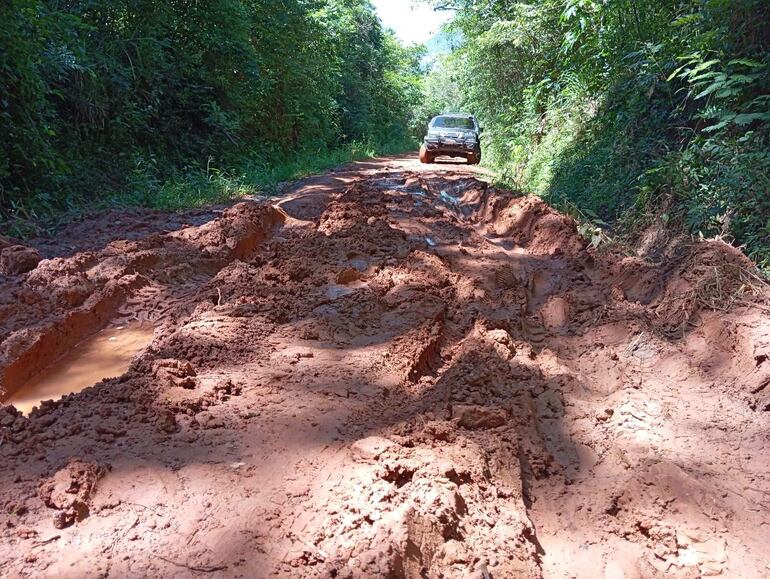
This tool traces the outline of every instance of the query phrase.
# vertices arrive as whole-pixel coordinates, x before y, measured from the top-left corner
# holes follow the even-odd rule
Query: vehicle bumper
[[[429,152],[436,154],[445,154],[449,155],[454,154],[459,154],[463,155],[476,152],[480,149],[478,143],[459,141],[431,140],[425,140],[424,145]]]

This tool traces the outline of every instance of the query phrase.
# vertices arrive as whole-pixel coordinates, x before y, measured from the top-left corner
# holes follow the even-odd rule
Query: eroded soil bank
[[[363,163],[294,185],[279,202],[245,201],[227,209],[179,216],[115,215],[79,224],[36,249],[4,247],[0,283],[0,376],[5,397],[86,337],[115,322],[153,324],[155,338],[125,373],[22,416],[9,406],[0,410],[0,575],[12,577],[495,577],[766,577],[770,571],[770,420],[770,322],[765,291],[744,256],[726,244],[676,241],[655,249],[658,260],[587,248],[573,221],[538,200],[491,188],[463,165],[421,166],[412,158]]]

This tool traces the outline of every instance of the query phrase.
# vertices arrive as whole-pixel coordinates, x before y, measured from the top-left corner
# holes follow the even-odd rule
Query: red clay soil
[[[539,200],[490,187],[474,168],[451,164],[422,167],[410,157],[363,163],[294,185],[280,201],[248,200],[226,209],[171,215],[140,213],[115,214],[81,222],[30,249],[4,242],[0,263],[0,372],[4,397],[88,336],[108,325],[138,319],[156,324],[154,340],[123,375],[41,406],[28,416],[0,407],[0,575],[7,577],[70,577],[515,578],[766,577],[770,572],[770,323],[765,292],[746,257],[722,242],[677,242],[657,261],[586,246],[573,221]]]

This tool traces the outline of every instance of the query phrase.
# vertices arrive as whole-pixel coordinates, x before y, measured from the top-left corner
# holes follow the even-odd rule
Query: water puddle
[[[26,415],[44,400],[57,400],[68,394],[78,392],[97,383],[105,378],[117,377],[126,372],[132,359],[152,341],[154,329],[149,323],[134,323],[129,325],[108,327],[104,329],[75,346],[70,352],[33,377],[6,400],[4,404],[11,404]]]
[[[440,199],[445,203],[455,206],[459,205],[461,198],[451,195],[445,191],[441,191],[439,195]]]
[[[325,294],[325,297],[330,300],[336,300],[342,297],[353,293],[362,288],[367,287],[368,283],[362,280],[358,280],[344,284],[328,284]]]

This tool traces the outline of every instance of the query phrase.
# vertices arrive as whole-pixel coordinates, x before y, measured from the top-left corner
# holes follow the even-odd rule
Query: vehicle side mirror
[[[479,127],[479,132],[478,130],[479,134],[480,134],[484,132],[484,128],[483,127]]]

